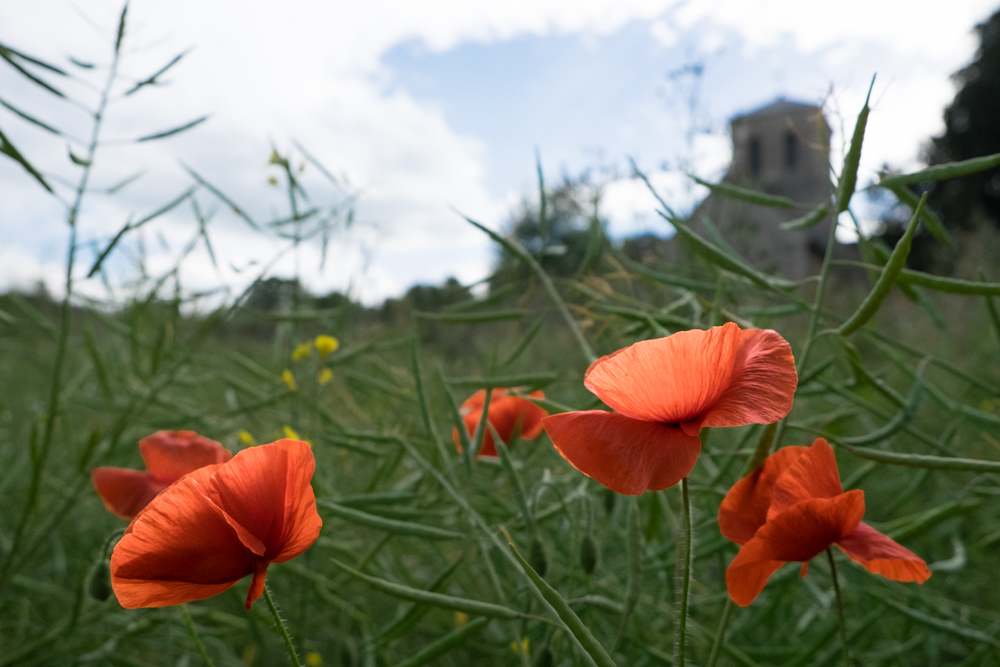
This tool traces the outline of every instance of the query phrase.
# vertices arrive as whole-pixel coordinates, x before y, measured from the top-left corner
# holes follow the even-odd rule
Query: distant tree
[[[980,42],[974,61],[953,75],[958,88],[954,99],[944,112],[946,130],[942,136],[933,138],[926,146],[923,156],[928,165],[967,159],[1000,152],[1000,10],[976,27]],[[929,193],[928,199],[931,206],[938,211],[946,225],[956,228],[970,228],[975,226],[977,216],[982,216],[1000,228],[1000,169],[993,169],[962,178],[936,183]]]
[[[585,176],[575,179],[566,178],[554,188],[545,190],[544,215],[542,203],[524,200],[519,211],[512,216],[510,235],[538,260],[551,276],[569,277],[593,268],[610,245],[604,230],[605,222],[599,215],[600,190],[593,187]],[[530,277],[530,270],[508,252],[501,251],[495,276],[491,283],[492,290],[515,281]]]

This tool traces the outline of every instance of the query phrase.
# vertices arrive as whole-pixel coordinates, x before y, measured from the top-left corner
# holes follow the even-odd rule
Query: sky
[[[653,197],[628,174],[633,158],[677,210],[688,210],[705,194],[682,174],[686,170],[714,180],[723,176],[731,155],[728,121],[780,97],[827,106],[836,163],[873,76],[877,74],[859,180],[868,183],[883,164],[917,169],[921,143],[942,130],[941,112],[955,94],[949,75],[971,60],[977,44],[972,27],[997,9],[996,0],[952,0],[946,12],[927,0],[826,3],[779,0],[524,0],[469,2],[340,1],[292,0],[283,3],[225,0],[134,0],[129,4],[117,85],[113,87],[89,186],[77,224],[79,293],[97,298],[121,297],[144,275],[158,278],[175,268],[186,293],[243,287],[259,274],[299,277],[315,293],[339,290],[372,305],[417,283],[438,284],[451,275],[468,284],[487,276],[496,251],[463,215],[501,231],[524,198],[533,196],[536,153],[550,182],[589,171],[605,189],[601,205],[614,239],[642,232],[671,233],[653,214]],[[59,197],[48,195],[15,163],[0,156],[0,289],[30,289],[41,280],[52,294],[62,295],[69,230],[66,212],[83,169],[69,158],[84,155],[93,124],[83,107],[95,105],[107,74],[122,3],[105,0],[0,0],[0,43],[60,66],[71,78],[31,69],[76,102],[45,93],[0,61],[0,100],[65,131],[56,137],[0,106],[0,130],[54,185]],[[281,168],[269,161],[273,151],[287,158],[307,197],[296,206],[319,209],[329,232],[295,244],[288,224],[260,232],[203,186],[173,211],[126,235],[106,264],[106,279],[86,277],[98,251],[127,223],[156,210],[192,187],[192,171],[235,203],[256,226],[291,216]],[[136,143],[137,139],[207,116],[208,120],[177,136]],[[154,85],[123,95],[180,53],[186,55]],[[108,190],[137,173],[138,178],[110,194]],[[871,216],[859,199],[860,217]]]

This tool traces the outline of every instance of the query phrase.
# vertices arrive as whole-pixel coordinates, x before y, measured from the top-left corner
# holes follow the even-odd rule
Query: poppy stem
[[[725,604],[711,649],[706,667],[715,667],[718,659],[731,616],[734,606],[732,599],[727,596]]]
[[[263,595],[272,614],[275,620],[276,625],[283,639],[287,651],[295,667],[301,667],[301,663],[284,622],[270,592],[269,587],[265,585]]]
[[[683,528],[684,532],[682,562],[682,573],[680,583],[679,611],[675,644],[675,657],[674,664],[678,667],[685,667],[686,631],[691,576],[692,536],[692,523],[688,481],[686,477],[681,480],[681,484],[683,512]]]
[[[207,652],[206,648],[201,639],[197,631],[189,610],[186,604],[179,605],[182,616],[200,655],[206,667],[215,667],[213,662]]]
[[[851,664],[846,631],[846,626],[841,593],[838,581],[836,568],[833,553],[829,546],[826,551],[831,570],[831,574],[835,593],[841,639],[843,650],[844,663],[849,667]]]

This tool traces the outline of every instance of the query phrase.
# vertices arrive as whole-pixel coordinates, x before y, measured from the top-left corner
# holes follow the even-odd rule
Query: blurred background
[[[932,139],[945,136],[945,111],[974,76],[965,68],[976,60],[984,23],[996,8],[993,0],[955,0],[943,12],[939,3],[846,1],[832,5],[773,0],[750,4],[732,0],[622,0],[614,2],[321,2],[304,0],[282,3],[179,0],[171,3],[133,2],[122,50],[121,82],[112,95],[90,184],[95,192],[79,213],[80,278],[123,224],[155,212],[204,178],[255,220],[279,219],[288,203],[279,158],[289,160],[303,191],[302,205],[340,214],[331,230],[277,259],[268,275],[301,281],[312,294],[342,293],[371,307],[418,284],[439,285],[451,276],[468,285],[486,277],[496,260],[488,240],[462,220],[463,215],[506,231],[537,199],[536,159],[552,185],[565,181],[586,202],[599,197],[598,216],[613,243],[645,233],[668,239],[673,229],[654,214],[654,199],[632,175],[630,157],[684,214],[708,193],[684,174],[715,181],[724,176],[732,157],[729,121],[782,99],[822,107],[831,131],[832,162],[837,165],[874,73],[871,116],[858,187],[871,183],[880,169],[911,170],[925,163],[997,151],[995,128],[989,146],[965,109],[951,129],[965,132],[967,155],[947,155]],[[89,129],[89,117],[74,100],[95,100],[106,70],[121,8],[119,2],[41,0],[0,5],[0,44],[66,71],[67,77],[13,57],[0,65],[0,130],[65,201],[50,197],[16,160],[0,159],[0,290],[64,292],[65,211]],[[259,233],[203,186],[194,194],[215,244],[192,248],[179,268],[182,285],[192,293],[251,283],[250,267],[274,258],[275,238]],[[79,293],[102,299],[141,275],[173,268],[199,223],[188,200],[125,238],[99,275],[78,283]],[[894,202],[857,198],[854,205],[863,234],[883,234]],[[982,68],[987,92],[974,97],[987,117],[1000,102],[997,69]],[[138,139],[201,121],[183,132],[136,143]],[[842,242],[856,237],[854,224],[837,230]],[[54,89],[42,88],[17,69],[22,66]],[[143,81],[142,94],[126,94]]]

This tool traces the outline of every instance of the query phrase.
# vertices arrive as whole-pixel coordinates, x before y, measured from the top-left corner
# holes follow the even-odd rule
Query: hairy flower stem
[[[189,610],[186,604],[179,605],[182,616],[200,655],[206,667],[214,667],[214,664],[207,652],[206,648],[203,643],[196,629]]]
[[[706,667],[715,667],[723,645],[726,630],[729,624],[734,606],[732,599],[727,597],[712,646]]]
[[[284,622],[274,601],[270,592],[269,587],[265,586],[263,595],[273,616],[277,627],[283,639],[287,651],[291,659],[292,663],[295,667],[301,667],[301,663]]]
[[[686,633],[691,575],[692,547],[692,521],[688,482],[686,477],[681,480],[681,487],[683,511],[683,525],[684,535],[683,539],[682,572],[680,581],[679,610],[675,639],[675,649],[674,664],[678,667],[684,667],[685,663],[686,641]]]
[[[831,571],[836,600],[839,623],[839,628],[842,645],[844,662],[846,667],[850,667],[851,663],[848,644],[841,592],[840,590],[834,558],[831,548],[829,546],[826,551]]]

